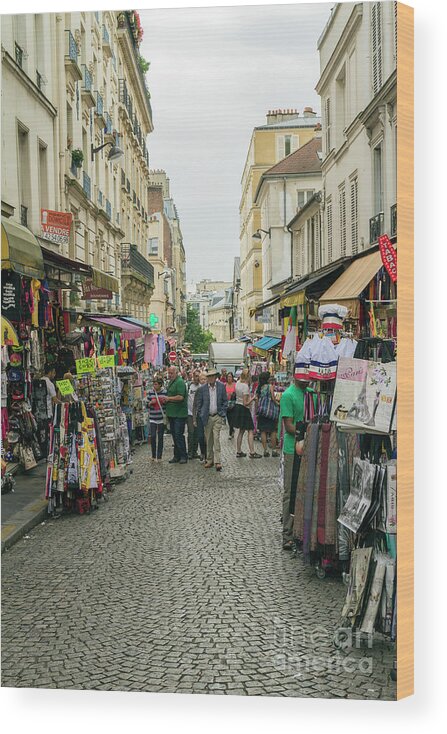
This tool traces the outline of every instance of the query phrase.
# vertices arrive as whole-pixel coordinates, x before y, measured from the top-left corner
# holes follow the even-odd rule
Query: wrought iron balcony
[[[138,279],[144,279],[147,285],[153,287],[154,285],[154,268],[138,250],[136,244],[123,243],[121,246],[121,259],[122,275],[135,275],[139,276]]]
[[[111,219],[112,217],[112,210],[111,203],[110,201],[106,199],[105,204],[106,217],[107,215],[108,219]]]
[[[82,86],[83,90],[90,92],[92,91],[93,79],[92,75],[89,70],[86,64],[82,64],[83,76],[83,82]]]
[[[120,79],[119,82],[119,101],[124,104],[127,110],[128,100],[128,93],[127,84],[125,79]]]
[[[103,99],[99,92],[97,90],[96,95],[96,112],[98,116],[103,116],[104,110],[104,106]]]
[[[392,237],[397,236],[397,204],[396,204],[392,206],[391,205],[390,214],[390,236]]]
[[[91,199],[91,180],[87,173],[83,170],[83,188],[84,192],[89,199]]]
[[[66,56],[73,62],[77,64],[78,58],[78,51],[76,42],[74,37],[70,30],[66,30],[67,38]]]
[[[370,244],[373,244],[377,242],[380,235],[384,234],[384,213],[380,212],[369,220],[370,228]]]
[[[111,133],[112,135],[112,120],[109,113],[105,111],[104,115],[105,121],[105,133],[110,135]]]

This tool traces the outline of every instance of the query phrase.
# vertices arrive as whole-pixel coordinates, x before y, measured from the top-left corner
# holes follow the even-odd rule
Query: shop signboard
[[[394,284],[397,280],[397,254],[387,234],[380,236],[378,239],[379,247],[383,264]]]
[[[111,368],[115,367],[115,355],[113,354],[111,355],[106,355],[98,356],[97,359],[98,367],[101,368]]]
[[[96,373],[96,362],[95,358],[90,357],[86,358],[76,359],[76,370],[78,375],[88,373]]]
[[[70,232],[72,221],[72,214],[68,212],[60,212],[47,209],[41,209],[41,234],[42,238],[55,244],[60,245],[68,245],[69,243]]]
[[[387,434],[391,432],[393,413],[396,396],[396,362],[385,363],[349,358],[339,357],[330,420],[335,422],[342,428],[361,432]]]
[[[71,380],[67,379],[64,380],[56,381],[56,385],[60,392],[63,397],[64,395],[64,397],[68,395],[73,394],[74,390]]]
[[[82,298],[85,300],[111,300],[113,297],[112,291],[104,288],[98,287],[94,285],[92,279],[86,279],[82,284]]]

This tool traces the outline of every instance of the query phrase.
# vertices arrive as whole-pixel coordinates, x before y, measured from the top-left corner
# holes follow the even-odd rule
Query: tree
[[[208,330],[204,330],[200,325],[198,312],[194,308],[187,304],[187,323],[184,336],[184,342],[191,345],[191,351],[194,353],[206,353],[211,342],[215,341],[214,335]]]

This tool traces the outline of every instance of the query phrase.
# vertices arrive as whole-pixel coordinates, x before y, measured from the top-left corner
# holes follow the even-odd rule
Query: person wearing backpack
[[[258,430],[260,431],[264,457],[269,457],[267,435],[270,434],[270,441],[272,452],[272,457],[278,457],[279,453],[277,450],[277,435],[279,412],[279,404],[276,399],[273,388],[274,384],[274,378],[268,371],[261,373],[259,379],[259,383],[256,391],[258,400],[257,409],[257,422]]]

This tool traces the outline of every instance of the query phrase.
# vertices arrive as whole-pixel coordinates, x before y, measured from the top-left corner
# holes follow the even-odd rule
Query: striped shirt
[[[151,404],[151,402],[154,398],[156,400],[157,395],[163,407],[163,404],[160,398],[167,395],[166,389],[162,389],[160,392],[156,393],[154,389],[147,392],[147,399],[149,411],[149,421],[152,423],[159,424],[163,423],[163,413],[158,404],[157,401],[154,408]]]

